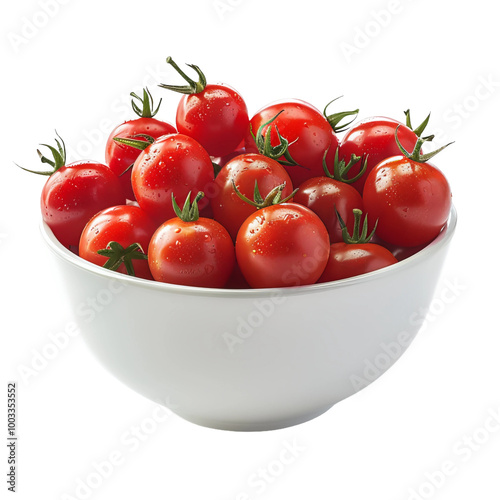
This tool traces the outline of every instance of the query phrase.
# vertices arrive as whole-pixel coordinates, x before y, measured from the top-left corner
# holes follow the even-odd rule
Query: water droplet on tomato
[[[209,264],[205,265],[205,272],[208,274],[212,273],[214,270],[214,266]]]

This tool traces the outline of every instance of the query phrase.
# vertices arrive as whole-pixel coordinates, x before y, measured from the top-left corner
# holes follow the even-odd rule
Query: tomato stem
[[[128,138],[114,137],[113,140],[118,143],[126,145],[142,151],[146,149],[150,145],[154,142],[155,139],[153,137],[146,134],[138,134]],[[145,140],[136,139],[136,137],[141,137]],[[127,167],[130,168],[132,167]]]
[[[232,182],[233,189],[234,189],[238,197],[248,204],[258,209],[287,202],[295,195],[298,190],[298,188],[293,191],[290,195],[282,199],[282,193],[286,186],[286,182],[273,188],[264,199],[259,191],[257,179],[255,182],[253,195],[254,199],[253,201],[248,198],[239,191],[233,178]]]
[[[335,113],[328,115],[327,112],[327,108],[335,101],[339,99],[344,96],[340,96],[330,101],[324,108],[323,114],[335,133],[343,132],[349,128],[349,125],[355,121],[359,112],[359,109],[354,110]],[[351,120],[346,123],[339,125],[342,120],[350,116],[354,116]]]
[[[266,122],[261,125],[257,131],[255,136],[250,123],[250,132],[257,146],[259,153],[276,161],[285,166],[299,166],[297,162],[292,157],[288,148],[298,140],[298,138],[291,142],[290,142],[280,134],[276,124],[274,128],[280,142],[277,146],[271,146],[271,136],[272,128],[270,125],[265,134],[263,132],[265,127],[272,124],[284,110],[280,110],[276,115]],[[285,160],[280,160],[281,156],[285,158]]]
[[[192,79],[183,72],[170,56],[166,58],[166,62],[172,66],[182,78],[186,81],[188,85],[181,86],[173,85],[159,84],[159,87],[185,94],[197,94],[201,92],[206,88],[207,82],[206,78],[204,74],[198,66],[191,64],[185,64],[196,72],[199,78],[197,82]]]
[[[332,174],[329,169],[326,162],[326,158],[329,151],[329,147],[325,152],[323,158],[323,169],[326,176],[330,178],[347,184],[351,184],[358,180],[365,173],[367,166],[368,155],[362,157],[358,156],[353,153],[348,163],[346,164],[344,159],[339,160],[339,148],[337,145],[334,158],[334,169]],[[362,165],[358,174],[352,178],[347,178],[346,176],[353,166],[360,160],[362,161]]]
[[[361,229],[361,223],[362,211],[358,208],[353,209],[354,219],[354,226],[352,236],[349,233],[345,223],[336,208],[334,207],[342,232],[343,241],[348,244],[360,244],[369,243],[375,233],[378,222],[378,218],[373,229],[368,236],[368,216],[366,215]]]
[[[98,250],[97,253],[109,258],[103,266],[104,268],[115,271],[119,268],[122,263],[124,264],[127,272],[130,276],[135,276],[135,272],[132,261],[133,259],[140,260],[147,260],[147,256],[139,243],[134,243],[125,248],[119,243],[115,241],[112,241],[107,244],[105,249]]]
[[[173,192],[172,195],[172,203],[174,211],[178,218],[185,222],[196,222],[199,218],[199,213],[198,202],[204,197],[204,193],[200,191],[196,196],[192,203],[190,201],[191,192],[189,192],[187,196],[184,204],[182,210],[179,207],[176,201]]]
[[[15,163],[16,166],[28,172],[40,175],[49,176],[54,173],[66,164],[66,149],[65,144],[63,140],[57,132],[56,130],[55,132],[58,138],[55,139],[57,149],[54,147],[47,144],[41,144],[41,146],[47,147],[52,154],[53,160],[49,159],[45,156],[37,149],[37,153],[42,163],[48,164],[53,167],[52,170],[44,171],[37,171],[28,169],[21,166]]]
[[[403,147],[398,138],[398,130],[401,125],[397,125],[395,132],[395,139],[398,146],[403,155],[409,159],[419,163],[424,163],[436,155],[441,151],[453,143],[453,141],[433,151],[426,154],[421,154],[421,148],[424,143],[432,140],[435,136],[419,137],[418,138],[411,154]]]
[[[134,98],[131,101],[133,111],[140,117],[145,118],[150,118],[154,117],[157,113],[161,104],[162,100],[161,98],[159,102],[157,107],[153,112],[154,104],[153,99],[149,90],[146,86],[143,90],[143,98],[139,97],[136,93],[132,92],[129,94]],[[134,99],[136,99],[141,103],[142,107],[135,103]]]

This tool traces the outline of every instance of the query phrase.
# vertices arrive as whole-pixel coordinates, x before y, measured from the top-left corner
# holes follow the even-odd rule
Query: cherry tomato
[[[113,141],[115,137],[131,139],[137,136],[146,135],[156,139],[164,135],[177,132],[175,127],[168,123],[154,118],[159,108],[159,104],[156,110],[152,111],[153,103],[151,95],[145,88],[142,99],[133,93],[131,95],[137,99],[142,103],[142,108],[133,102],[133,109],[139,116],[139,118],[125,122],[117,126],[111,133],[107,141],[105,151],[105,160],[111,170],[119,177],[124,192],[128,200],[135,200],[135,196],[132,189],[131,180],[131,167],[139,155],[140,150],[130,146]]]
[[[424,161],[441,150],[421,156],[420,148],[425,139],[418,139],[411,156],[400,155],[384,160],[373,169],[366,181],[363,194],[365,209],[370,213],[371,217],[378,218],[377,234],[384,240],[391,244],[410,247],[426,244],[433,240],[445,225],[451,208],[451,189],[441,170]]]
[[[252,214],[243,223],[236,238],[236,254],[238,263],[245,278],[252,288],[286,287],[311,284],[316,282],[324,270],[329,254],[329,239],[327,230],[319,217],[306,207],[295,203],[283,203],[263,208]]]
[[[80,161],[62,167],[50,176],[42,190],[41,197],[41,207],[43,220],[49,225],[57,239],[65,246],[78,246],[81,233],[91,217],[101,210],[107,207],[125,203],[125,196],[117,176],[105,165],[90,161]]]
[[[370,242],[374,236],[375,228],[368,232],[368,219],[366,215],[361,226],[362,211],[358,208],[353,209],[354,223],[352,234],[350,234],[344,220],[340,214],[336,212],[342,231],[342,241],[333,243],[330,248],[329,258],[324,271],[318,282],[327,282],[352,277],[382,268],[397,262],[397,260],[391,252],[382,246]]]
[[[163,223],[154,234],[149,245],[148,258],[150,268],[155,280],[175,284],[202,287],[221,288],[225,285],[232,273],[235,262],[235,256],[234,245],[227,231],[215,220],[199,217],[197,208],[193,209],[200,198],[200,192],[193,202],[193,208],[186,203],[181,213],[177,206],[178,216]]]
[[[363,157],[367,159],[367,167],[365,173],[357,180],[352,185],[362,194],[364,184],[371,170],[384,159],[401,154],[395,139],[395,133],[396,127],[400,127],[398,132],[401,143],[407,150],[413,150],[415,144],[417,140],[417,135],[410,128],[391,118],[379,117],[371,117],[360,122],[350,129],[343,138],[340,144],[340,157],[346,161],[350,158],[352,154]],[[355,166],[350,172],[348,177],[351,178],[360,172],[360,166]],[[335,151],[330,149],[327,160],[332,162]]]
[[[108,208],[95,215],[86,225],[81,236],[79,246],[79,256],[93,263],[124,274],[128,274],[147,279],[153,280],[147,261],[147,251],[150,239],[158,227],[140,207],[129,205],[121,205]],[[130,248],[136,243],[139,247]],[[115,245],[108,246],[113,241]]]
[[[351,244],[343,242],[338,242],[331,245],[329,258],[325,270],[317,282],[328,282],[351,277],[370,272],[390,265],[398,262],[391,252],[382,246],[373,243]]]
[[[200,191],[210,189],[214,180],[214,171],[210,156],[196,140],[183,134],[172,134],[161,137],[142,152],[137,159],[132,169],[132,185],[137,201],[143,210],[159,224],[176,216],[172,205],[172,194],[177,198],[184,199],[191,190]],[[208,199],[204,197],[200,204],[200,210],[208,205]]]
[[[187,65],[196,71],[200,81],[195,82],[184,73],[170,57],[166,59],[186,81],[188,85],[182,87],[162,84],[160,87],[180,92],[185,94],[179,102],[176,115],[176,123],[178,131],[195,139],[203,146],[210,155],[215,157],[227,155],[236,149],[243,139],[247,130],[249,118],[246,105],[240,94],[229,86],[220,84],[207,84],[205,76],[196,65]]]
[[[81,233],[86,224],[97,212],[112,205],[125,204],[125,197],[118,178],[106,165],[90,161],[81,161],[66,165],[66,148],[63,140],[59,136],[56,140],[57,148],[44,144],[52,153],[52,160],[44,156],[38,151],[42,163],[49,164],[53,169],[46,171],[37,171],[19,167],[29,172],[48,177],[41,194],[41,207],[42,217],[61,244],[68,248],[78,246]]]
[[[285,169],[276,161],[259,154],[244,154],[234,158],[225,165],[216,177],[215,182],[214,196],[211,201],[214,218],[226,228],[234,241],[241,225],[249,215],[256,211],[256,207],[242,200],[233,187],[233,181],[239,192],[249,199],[253,199],[255,185],[257,181],[259,191],[264,197],[275,188],[285,183],[282,193],[283,198],[292,194],[292,182]]]
[[[284,165],[290,176],[294,187],[298,187],[301,183],[310,178],[323,175],[323,156],[327,149],[335,151],[338,145],[338,139],[331,126],[323,114],[309,103],[299,100],[275,102],[263,108],[254,115],[250,121],[251,129],[248,130],[245,142],[247,152],[259,152],[252,134],[256,135],[260,127],[282,111],[272,123],[263,128],[262,133],[266,134],[267,129],[271,126],[271,145],[277,146],[280,142],[276,129],[289,143],[288,151],[291,157],[299,165]],[[279,161],[287,161],[283,156]]]

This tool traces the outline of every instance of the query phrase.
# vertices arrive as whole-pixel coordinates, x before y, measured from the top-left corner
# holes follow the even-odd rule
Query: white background
[[[121,498],[233,500],[327,498],[386,500],[500,498],[500,423],[493,424],[493,415],[500,419],[500,375],[498,327],[498,216],[500,83],[498,17],[490,1],[480,0],[463,6],[451,1],[365,0],[354,2],[245,0],[129,1],[25,0],[4,5],[1,22],[1,107],[2,169],[0,225],[2,346],[1,437],[6,433],[6,381],[15,380],[18,385],[18,499]],[[399,363],[376,382],[311,422],[276,432],[236,433],[206,429],[186,422],[121,385],[96,362],[79,336],[73,337],[54,354],[52,338],[71,327],[74,314],[57,271],[39,237],[39,194],[45,179],[16,169],[13,162],[38,169],[37,144],[53,142],[55,128],[63,136],[75,160],[82,156],[104,161],[103,144],[111,127],[134,116],[128,110],[129,92],[148,84],[155,96],[164,98],[160,117],[172,122],[179,96],[157,88],[156,83],[178,83],[177,75],[163,62],[169,54],[177,61],[199,64],[211,82],[226,82],[244,95],[251,114],[276,98],[299,97],[321,108],[331,99],[344,94],[336,110],[360,107],[360,117],[383,115],[403,119],[402,111],[410,107],[417,124],[432,110],[429,132],[438,133],[437,143],[457,141],[433,161],[445,172],[452,186],[460,223],[426,325]],[[284,465],[278,463],[287,445],[296,451]],[[7,470],[7,449],[1,445],[0,471]],[[3,478],[0,485],[2,498],[8,487]],[[24,366],[34,370],[28,376],[21,373]],[[114,460],[113,470],[102,464]]]

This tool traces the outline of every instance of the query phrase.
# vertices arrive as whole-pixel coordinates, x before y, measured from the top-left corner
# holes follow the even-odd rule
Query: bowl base
[[[179,417],[191,423],[204,427],[220,430],[240,432],[252,432],[269,431],[281,429],[301,424],[314,419],[318,417],[330,409],[334,405],[328,405],[312,412],[304,413],[293,417],[274,420],[252,421],[228,421],[214,420],[193,416],[181,415],[175,412]]]

